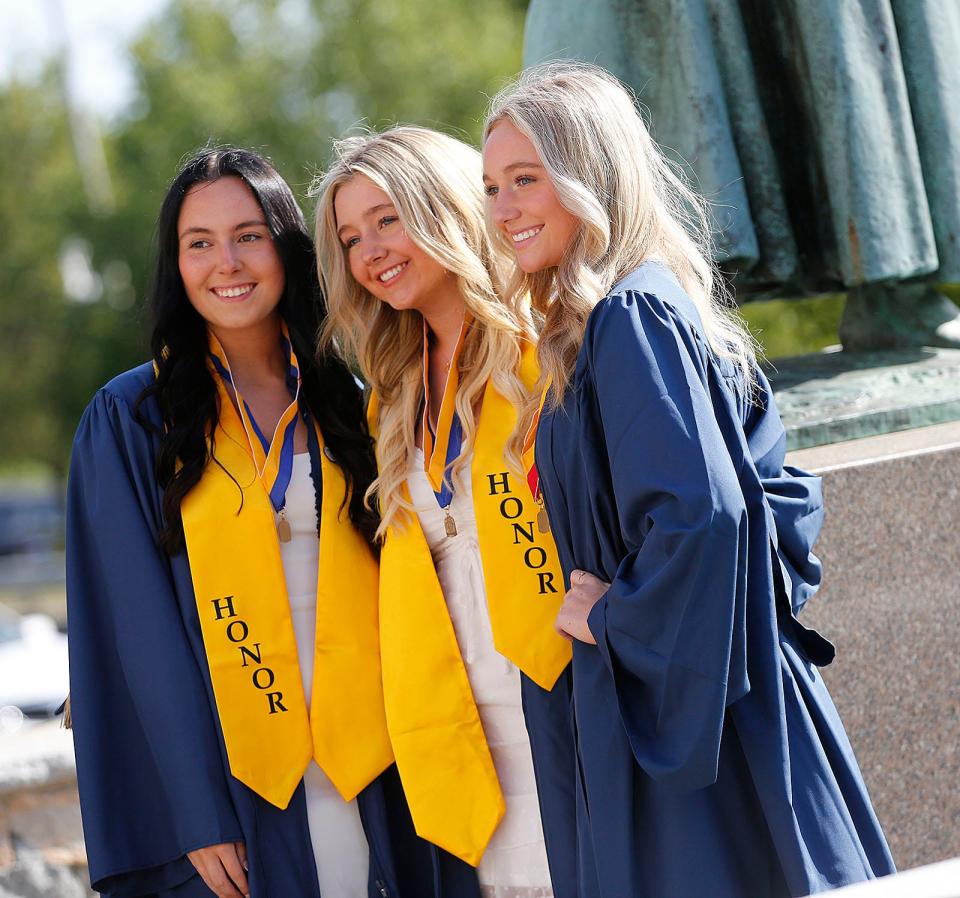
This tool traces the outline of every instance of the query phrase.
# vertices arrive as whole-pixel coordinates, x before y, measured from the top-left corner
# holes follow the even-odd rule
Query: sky
[[[15,76],[25,81],[34,76],[44,62],[66,41],[70,49],[70,83],[75,101],[107,118],[119,112],[130,97],[132,90],[130,71],[122,49],[127,39],[168,4],[168,0],[0,0],[0,83]]]

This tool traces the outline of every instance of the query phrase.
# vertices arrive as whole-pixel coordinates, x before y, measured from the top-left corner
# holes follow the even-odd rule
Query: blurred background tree
[[[38,80],[0,84],[0,279],[6,291],[0,307],[0,469],[17,469],[25,462],[37,462],[57,477],[64,475],[73,430],[92,393],[112,376],[146,358],[146,322],[142,306],[149,286],[155,219],[166,187],[183,158],[207,142],[240,144],[266,152],[303,200],[311,179],[327,162],[331,139],[357,127],[382,127],[399,121],[431,125],[476,141],[487,97],[520,67],[525,0],[446,0],[441,10],[425,0],[393,4],[370,0],[175,0],[133,40],[130,49],[137,88],[130,105],[106,127],[70,105],[62,60],[54,60]]]

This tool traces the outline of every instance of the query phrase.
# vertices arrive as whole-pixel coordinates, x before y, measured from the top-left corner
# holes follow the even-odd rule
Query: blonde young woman
[[[893,863],[840,721],[816,667],[832,660],[833,646],[794,617],[820,581],[820,564],[810,551],[823,517],[819,481],[784,464],[784,430],[744,329],[727,310],[711,264],[704,204],[674,175],[648,134],[629,94],[615,79],[595,67],[561,63],[529,71],[494,99],[485,128],[484,167],[490,220],[499,241],[514,252],[515,274],[506,292],[507,303],[528,292],[543,324],[538,350],[545,401],[536,438],[536,462],[568,589],[556,624],[574,640],[573,681],[577,747],[578,898],[763,898],[805,895],[892,872]]]
[[[458,140],[430,130],[401,126],[382,134],[345,140],[337,144],[337,159],[318,187],[317,230],[319,267],[331,310],[324,337],[336,340],[356,358],[373,391],[369,419],[376,435],[379,473],[369,493],[381,511],[381,643],[388,728],[418,834],[477,868],[483,895],[508,898],[553,896],[520,692],[547,695],[569,663],[570,646],[552,627],[562,596],[556,550],[526,480],[517,412],[538,376],[522,304],[506,305],[496,295],[498,256],[484,228],[480,154]]]

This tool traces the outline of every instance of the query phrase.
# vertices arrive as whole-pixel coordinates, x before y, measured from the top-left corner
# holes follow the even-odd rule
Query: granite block
[[[823,587],[802,615],[805,621],[837,644],[837,660],[822,672],[852,741],[871,795],[900,870],[960,856],[960,630],[960,424],[914,430],[908,435],[889,435],[794,453],[787,460],[822,474],[827,516],[816,550],[824,565]]]

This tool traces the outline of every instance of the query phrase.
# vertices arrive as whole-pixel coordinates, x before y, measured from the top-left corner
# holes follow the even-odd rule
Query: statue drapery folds
[[[960,345],[958,310],[930,285],[960,280],[960,3],[927,0],[617,0],[585,4],[571,0],[532,0],[527,19],[525,62],[531,64],[553,58],[577,58],[601,64],[631,86],[650,113],[654,138],[684,168],[715,207],[717,260],[733,274],[737,300],[848,289],[844,343],[857,348],[933,343]]]

